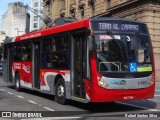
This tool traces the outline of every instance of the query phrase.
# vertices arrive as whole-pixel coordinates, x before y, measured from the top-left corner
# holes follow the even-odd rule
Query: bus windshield
[[[151,55],[151,51],[150,40],[149,35],[145,34],[121,34],[115,33],[117,34],[111,34],[103,33],[99,32],[99,33],[94,34],[94,39],[96,44],[97,62],[97,67],[99,72],[148,72],[153,70]]]

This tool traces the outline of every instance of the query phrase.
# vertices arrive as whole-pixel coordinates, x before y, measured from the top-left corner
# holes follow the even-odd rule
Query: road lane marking
[[[10,94],[14,94],[15,93],[9,92],[6,93]]]
[[[4,91],[6,90],[0,89],[0,91]]]
[[[37,104],[37,103],[31,100],[28,100],[30,103]]]
[[[156,96],[160,96],[160,95],[153,95]]]
[[[160,91],[160,90],[154,90],[156,91]]]
[[[17,95],[17,97],[21,98],[25,98],[22,96]]]
[[[46,109],[50,111],[56,111],[52,109],[47,107],[43,107]]]
[[[115,103],[117,103],[126,105],[139,108],[148,110],[153,111],[160,111],[160,110],[152,109],[146,107],[135,105],[127,103],[117,102]]]

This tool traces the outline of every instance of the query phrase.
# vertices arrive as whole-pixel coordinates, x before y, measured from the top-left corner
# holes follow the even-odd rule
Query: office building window
[[[35,2],[34,5],[34,7],[38,7],[38,2]]]
[[[38,14],[38,10],[34,10],[34,13],[37,14]]]
[[[33,25],[34,29],[36,29],[38,28],[38,23],[34,23],[34,27]]]
[[[108,6],[108,8],[110,8],[112,3],[111,0],[107,0]]]
[[[38,16],[34,16],[34,21],[38,21]]]

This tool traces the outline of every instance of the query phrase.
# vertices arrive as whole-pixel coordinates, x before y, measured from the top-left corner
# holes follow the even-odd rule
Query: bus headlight
[[[100,86],[104,86],[104,84],[105,84],[103,80],[100,80],[99,83]]]
[[[154,82],[154,77],[153,75],[149,83],[151,86]]]

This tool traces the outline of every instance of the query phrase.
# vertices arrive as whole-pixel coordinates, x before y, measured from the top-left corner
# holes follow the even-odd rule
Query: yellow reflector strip
[[[152,71],[152,67],[150,66],[148,67],[137,67],[137,71],[139,72]]]

